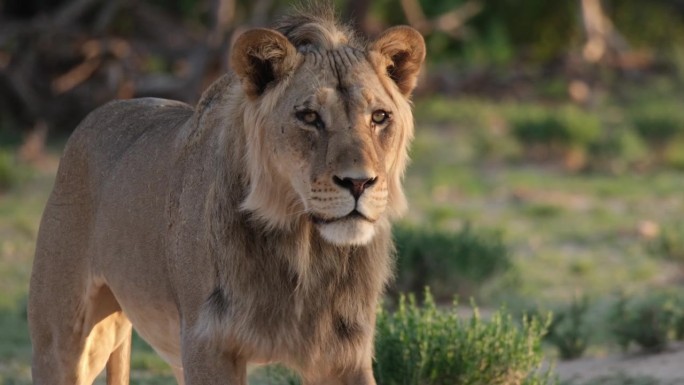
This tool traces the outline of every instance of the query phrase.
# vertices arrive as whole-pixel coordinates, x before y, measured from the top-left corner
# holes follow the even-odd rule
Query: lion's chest
[[[306,222],[295,233],[261,232],[248,226],[244,228],[236,227],[230,233],[232,237],[218,263],[222,297],[216,299],[214,308],[209,311],[220,315],[221,322],[216,325],[225,339],[227,348],[235,348],[243,352],[249,352],[250,360],[264,362],[276,361],[285,362],[297,367],[306,367],[323,362],[339,362],[356,351],[370,349],[372,339],[377,301],[388,274],[386,266],[389,255],[382,239],[368,247],[337,247],[324,242]]]
[[[252,352],[252,361],[261,362],[285,362],[295,366],[305,367],[319,365],[323,362],[337,362],[366,344],[371,339],[374,319],[373,314],[374,310],[351,301],[351,293],[334,293],[340,296],[335,296],[325,293],[325,288],[317,293],[313,292],[306,294],[294,293],[288,298],[281,298],[282,302],[275,306],[252,309],[246,312],[249,316],[234,314],[227,323],[229,338],[248,351]]]

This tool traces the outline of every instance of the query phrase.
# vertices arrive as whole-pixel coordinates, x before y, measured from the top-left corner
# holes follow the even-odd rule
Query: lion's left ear
[[[387,73],[387,74],[397,85],[399,89],[405,96],[409,96],[415,87],[417,81],[417,77],[426,54],[425,42],[421,34],[416,30],[407,26],[396,26],[388,29],[381,34],[376,41],[371,44],[369,51],[379,53],[383,62],[379,63]]]
[[[269,85],[280,80],[295,68],[297,61],[297,50],[284,35],[274,30],[268,29],[252,29],[240,35],[234,43],[231,55],[231,65],[241,80],[244,90],[248,97],[254,99],[262,95]]]

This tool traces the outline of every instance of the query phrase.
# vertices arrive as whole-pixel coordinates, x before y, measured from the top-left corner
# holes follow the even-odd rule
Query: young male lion
[[[421,34],[408,27],[392,27],[370,44],[362,43],[325,13],[291,15],[274,29],[254,29],[243,34],[235,42],[230,62],[234,71],[215,82],[194,109],[182,103],[157,99],[116,101],[92,112],[69,139],[41,225],[30,286],[29,317],[33,349],[33,379],[36,384],[90,384],[106,365],[108,384],[127,384],[132,326],[172,367],[179,384],[246,384],[246,364],[256,362],[280,362],[298,371],[307,384],[375,384],[372,372],[373,334],[377,301],[391,272],[390,220],[400,214],[406,205],[400,184],[413,129],[409,99],[426,52]]]

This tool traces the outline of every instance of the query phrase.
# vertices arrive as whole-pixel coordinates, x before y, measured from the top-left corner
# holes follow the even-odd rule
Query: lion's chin
[[[363,219],[350,219],[326,223],[320,223],[316,225],[319,232],[326,241],[339,246],[364,245],[370,242],[374,236],[376,231],[373,223]]]

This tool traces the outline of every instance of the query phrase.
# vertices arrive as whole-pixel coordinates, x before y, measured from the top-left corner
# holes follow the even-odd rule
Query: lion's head
[[[282,24],[277,30],[257,29],[242,34],[234,44],[231,62],[246,95],[243,118],[247,143],[247,163],[250,187],[242,206],[275,228],[286,228],[296,221],[303,219],[312,221],[324,239],[336,245],[359,245],[368,243],[373,237],[377,227],[403,212],[406,205],[400,183],[407,161],[407,147],[413,135],[413,121],[409,99],[425,54],[424,38],[410,27],[392,27],[371,44],[359,44],[349,31],[325,19],[310,18]]]

